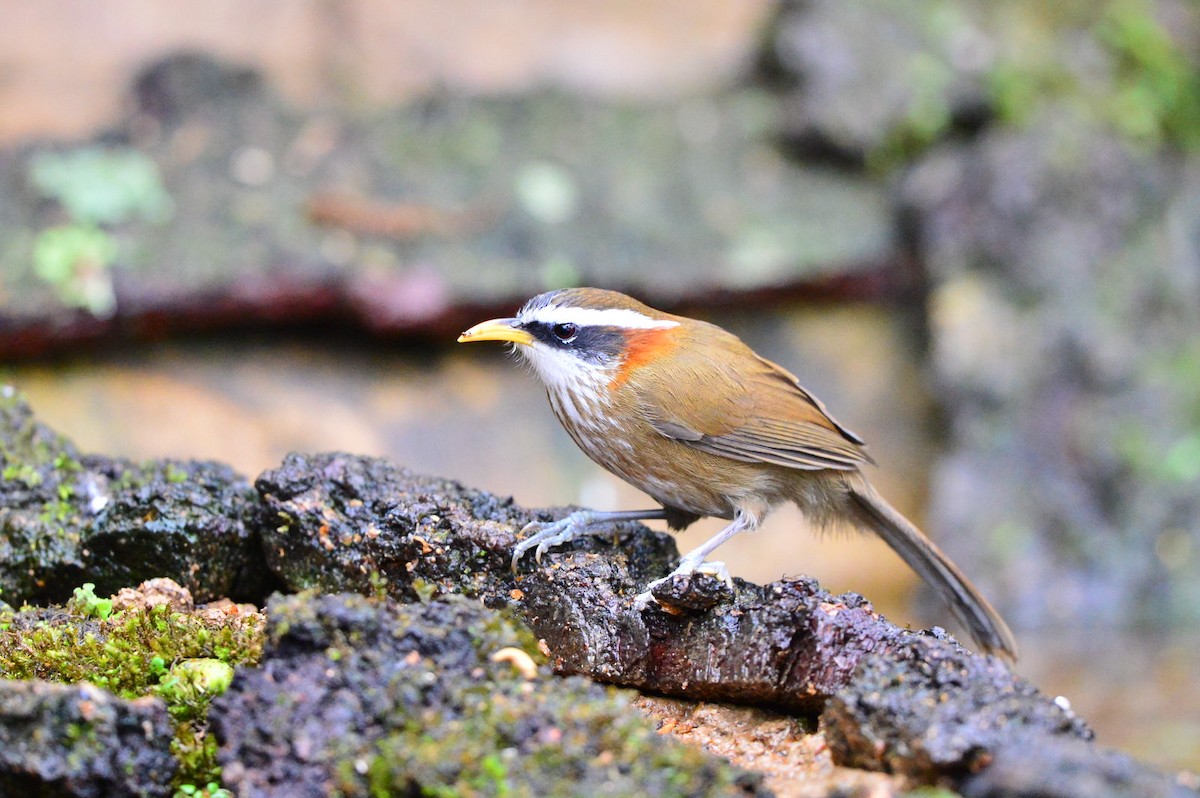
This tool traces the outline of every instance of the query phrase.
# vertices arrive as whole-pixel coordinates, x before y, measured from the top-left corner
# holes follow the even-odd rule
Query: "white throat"
[[[569,391],[579,393],[601,393],[616,374],[619,363],[599,363],[587,362],[568,352],[535,345],[516,347],[516,352],[529,364],[546,387],[552,392]]]

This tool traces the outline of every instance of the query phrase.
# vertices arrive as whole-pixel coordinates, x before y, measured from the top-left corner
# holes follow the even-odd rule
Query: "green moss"
[[[600,686],[581,678],[554,678],[543,668],[534,680],[496,651],[518,649],[535,662],[543,660],[531,631],[507,612],[493,612],[461,597],[445,597],[421,604],[400,605],[365,597],[300,595],[271,602],[270,648],[288,651],[308,650],[337,674],[299,698],[292,687],[270,700],[271,684],[242,683],[241,688],[254,696],[255,723],[276,727],[340,724],[308,759],[329,764],[335,794],[385,796],[506,796],[609,795],[706,796],[758,794],[756,778],[696,749],[662,737],[631,703],[635,693]],[[371,714],[369,724],[351,715],[364,710]],[[353,694],[353,703],[342,706],[343,694]]]
[[[1066,108],[1083,120],[1109,128],[1127,140],[1148,148],[1164,146],[1192,149],[1200,145],[1200,70],[1156,16],[1157,5],[1149,0],[1108,0],[1098,3],[1076,0],[1055,4],[1000,4],[982,9],[974,18],[965,17],[961,5],[936,1],[906,19],[923,46],[894,68],[903,74],[907,95],[902,113],[882,141],[867,153],[867,166],[879,173],[915,157],[931,144],[946,137],[953,125],[952,102],[960,86],[978,81],[982,99],[1002,124],[1023,126],[1040,117],[1050,107]],[[1003,32],[989,34],[998,53],[980,75],[965,74],[954,58],[955,44],[979,30]],[[1064,58],[1064,51],[1076,52],[1086,47],[1095,55],[1084,64],[1079,56]]]
[[[0,394],[0,473],[5,481],[20,482],[28,491],[21,499],[31,496],[47,498],[40,518],[45,522],[62,522],[75,515],[79,492],[76,482],[83,468],[73,447],[66,439],[35,421],[22,395],[10,387],[4,386]],[[11,492],[10,486],[4,486],[0,498]]]
[[[1042,37],[1001,57],[987,74],[987,91],[1000,120],[1018,125],[1036,116],[1040,109],[1051,103],[1070,104],[1083,116],[1106,124],[1127,139],[1149,147],[1172,146],[1190,149],[1200,145],[1200,72],[1156,18],[1154,4],[1145,0],[1110,0],[1102,4],[1076,3],[1063,19],[1043,20],[1041,24],[1060,27],[1056,37]],[[1061,41],[1068,36],[1091,37],[1107,59],[1107,74],[1075,70],[1062,58]]]
[[[74,221],[84,224],[118,224],[135,219],[163,221],[171,214],[172,202],[165,190],[156,164],[140,151],[130,148],[106,148],[90,146],[64,152],[39,152],[30,159],[28,175],[30,184],[43,195],[60,203]]]
[[[219,778],[215,740],[207,732],[207,711],[212,699],[228,686],[232,665],[257,663],[262,653],[263,629],[257,616],[233,618],[227,625],[215,627],[198,615],[171,611],[165,606],[129,609],[111,614],[111,601],[96,597],[91,585],[84,585],[60,612],[25,608],[0,622],[0,678],[46,680],[70,684],[87,681],[125,698],[156,695],[165,700],[176,730],[170,749],[180,762],[179,784],[207,784]],[[192,795],[206,795],[193,787]]]
[[[907,64],[902,66],[911,92],[904,114],[900,121],[890,129],[882,142],[867,153],[867,167],[876,172],[882,172],[913,157],[944,136],[952,127],[951,86],[957,77],[948,57],[931,49],[915,54]]]
[[[628,694],[610,689],[603,698],[581,684],[568,682],[553,690],[509,679],[461,693],[465,711],[458,717],[423,716],[403,730],[380,739],[366,767],[370,795],[403,795],[405,784],[420,784],[424,795],[473,797],[489,796],[574,795],[582,784],[606,784],[610,794],[653,794],[659,796],[688,796],[737,792],[737,773],[717,765],[698,749],[666,743],[630,704]]]
[[[1111,119],[1127,136],[1154,144],[1168,142],[1187,147],[1200,146],[1200,72],[1188,59],[1154,16],[1154,6],[1145,0],[1117,0],[1108,5],[1096,28],[1098,38],[1115,57],[1117,64],[1117,87],[1107,110]]]
[[[167,481],[174,483],[179,483],[187,481],[188,477],[188,473],[184,470],[180,468],[174,463],[168,462],[166,466],[165,474]]]
[[[189,783],[180,785],[176,791],[174,798],[234,798],[233,793],[228,790],[223,788],[217,782],[211,782],[201,788],[197,786]]]
[[[140,220],[158,223],[170,217],[173,203],[164,188],[156,164],[140,151],[130,148],[85,147],[63,152],[36,152],[28,163],[28,183],[44,197],[60,204],[69,221],[36,232],[29,255],[34,275],[52,288],[58,300],[67,306],[82,308],[101,318],[112,314],[116,306],[112,269],[122,255],[121,240],[105,227]]]
[[[94,583],[86,583],[82,586],[73,590],[73,598],[68,603],[68,609],[85,618],[95,618],[103,620],[111,616],[113,605],[112,600],[98,597],[94,591],[95,587]]]
[[[0,478],[0,504],[6,511],[0,514],[0,582],[15,602],[44,595],[55,589],[59,595],[68,594],[72,583],[78,584],[79,574],[71,573],[67,584],[52,584],[56,569],[72,570],[80,558],[78,540],[85,527],[87,489],[77,452],[69,441],[36,420],[20,393],[9,386],[0,386]]]
[[[4,433],[0,438],[0,469],[5,479],[19,478],[29,487],[36,487],[46,481],[47,471],[54,472],[60,479],[81,471],[82,467],[73,446],[66,439],[35,420],[22,394],[10,386],[1,386],[0,391],[0,429]]]
[[[1113,425],[1113,446],[1122,463],[1134,472],[1139,479],[1184,485],[1200,480],[1200,405],[1194,399],[1200,395],[1200,336],[1193,336],[1178,345],[1145,357],[1140,365],[1140,381],[1158,392],[1162,405],[1154,415],[1131,414],[1117,420]]]
[[[23,463],[10,463],[3,468],[2,477],[6,480],[19,480],[25,483],[29,487],[36,487],[42,483],[42,475],[31,466]]]
[[[116,301],[111,270],[118,257],[118,242],[109,232],[88,224],[67,224],[44,229],[37,233],[34,243],[32,257],[34,274],[54,289],[56,296],[64,305],[85,309],[97,316],[109,316],[115,308]]]

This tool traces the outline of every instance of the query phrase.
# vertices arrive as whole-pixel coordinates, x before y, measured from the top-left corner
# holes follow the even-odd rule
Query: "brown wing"
[[[809,394],[788,371],[758,356],[736,337],[710,324],[696,331],[698,340],[676,349],[657,362],[658,369],[641,370],[630,379],[630,387],[637,392],[642,411],[660,434],[705,451],[735,460],[768,463],[803,470],[852,470],[871,460],[862,447],[862,440],[835,421],[816,398]],[[681,385],[689,386],[686,395],[677,388]]]

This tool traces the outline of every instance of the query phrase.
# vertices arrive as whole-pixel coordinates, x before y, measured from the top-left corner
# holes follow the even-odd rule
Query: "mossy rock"
[[[274,582],[266,575],[257,533],[245,521],[256,498],[248,481],[224,464],[202,461],[156,460],[138,464],[126,460],[81,454],[72,442],[36,420],[27,403],[12,387],[0,386],[0,593],[9,603],[64,601],[82,581],[92,582],[103,595],[154,577],[170,577],[189,589],[199,602],[225,596],[263,598]]]
[[[405,795],[485,796],[630,795],[683,796],[762,795],[759,778],[696,750],[661,737],[630,703],[634,694],[576,678],[558,679],[536,663],[542,657],[530,632],[512,617],[456,595],[412,606],[354,595],[302,595],[275,599],[267,609],[271,627],[261,668],[239,672],[231,689],[213,703],[210,717],[219,740],[224,783],[238,794],[264,796]]]
[[[228,684],[232,666],[256,663],[262,651],[263,627],[261,614],[215,610],[177,611],[165,605],[132,607],[112,612],[112,602],[98,599],[88,585],[63,607],[0,613],[0,783],[0,795],[15,784],[34,789],[34,795],[168,795],[181,784],[207,784],[218,778],[215,739],[206,732],[209,702]]]

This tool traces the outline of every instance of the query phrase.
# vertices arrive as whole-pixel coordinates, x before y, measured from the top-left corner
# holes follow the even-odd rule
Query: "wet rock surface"
[[[1059,738],[1052,740],[1041,738],[1024,745],[1005,746],[997,749],[990,765],[979,773],[966,779],[958,789],[965,798],[1153,798],[1193,798],[1200,793],[1200,784],[1194,776],[1167,777],[1121,753],[1092,746],[1077,740]]]
[[[201,601],[227,596],[265,595],[274,583],[264,570],[259,538],[244,519],[256,498],[248,482],[226,466],[215,462],[160,460],[137,464],[125,460],[80,454],[72,443],[35,420],[29,408],[10,386],[0,388],[0,588],[9,602],[64,600],[85,580],[94,582],[105,595],[150,578],[165,576],[176,580]]]
[[[359,326],[380,334],[451,335],[485,311],[511,307],[547,287],[592,283],[626,289],[671,306],[707,295],[799,286],[850,294],[874,291],[897,261],[884,185],[867,177],[791,163],[772,147],[774,103],[751,88],[657,104],[609,101],[545,93],[492,98],[435,94],[388,113],[328,115],[292,109],[253,72],[192,54],[168,58],[147,68],[134,85],[133,112],[99,143],[81,147],[83,161],[107,169],[114,151],[132,154],[161,196],[151,213],[132,208],[118,220],[100,219],[106,236],[58,238],[61,247],[89,244],[107,255],[91,273],[44,278],[30,266],[42,231],[97,221],[74,218],[68,187],[35,188],[33,148],[0,155],[0,234],[12,244],[0,251],[0,357],[24,356],[82,342],[178,330],[321,323]],[[134,248],[102,244],[119,239],[138,242]]]
[[[214,704],[211,715],[221,746],[224,783],[240,795],[304,798],[348,794],[421,794],[443,789],[514,795],[624,795],[705,796],[764,795],[759,778],[655,733],[652,724],[629,710],[630,695],[612,691],[582,679],[557,679],[532,667],[537,641],[510,615],[457,596],[409,605],[351,595],[303,595],[276,599],[267,609],[272,624],[262,666],[239,674],[230,690]],[[531,664],[526,673],[496,653],[515,650]]]
[[[693,700],[756,705],[820,719],[833,766],[899,773],[912,782],[1002,790],[1008,782],[1036,791],[1030,771],[1013,766],[990,776],[993,761],[1018,762],[1021,751],[1037,749],[1047,775],[1083,770],[1100,783],[1176,788],[1175,781],[1091,748],[1085,724],[992,658],[971,654],[940,632],[910,632],[886,622],[858,595],[833,596],[806,578],[759,586],[737,580],[731,595],[696,578],[665,585],[663,605],[635,612],[633,597],[674,564],[673,539],[635,524],[574,542],[511,569],[511,551],[518,532],[529,520],[551,520],[569,510],[535,511],[450,481],[422,476],[377,458],[331,453],[292,456],[257,479],[249,513],[238,499],[227,509],[260,535],[267,565],[287,589],[333,592],[276,598],[269,610],[269,655],[258,670],[255,644],[232,643],[255,629],[234,623],[242,610],[226,601],[192,614],[190,596],[180,585],[154,581],[117,597],[118,615],[89,589],[75,591],[70,618],[55,609],[23,611],[7,620],[4,640],[13,667],[26,676],[39,673],[35,647],[58,650],[72,634],[91,659],[111,659],[122,679],[147,673],[123,667],[114,633],[135,649],[166,622],[192,631],[167,635],[201,647],[182,656],[229,676],[229,658],[244,664],[231,692],[207,716],[219,731],[221,750],[205,749],[203,729],[189,729],[198,754],[220,756],[228,782],[248,794],[332,795],[339,789],[442,783],[518,783],[533,760],[549,780],[581,764],[560,758],[564,739],[595,747],[584,765],[616,784],[650,784],[652,792],[673,789],[663,773],[683,772],[689,794],[754,794],[764,788],[703,758],[679,764],[660,748],[641,750],[638,767],[612,770],[620,752],[657,736],[630,720],[623,704],[587,703],[608,695],[595,681]],[[24,413],[12,414],[27,440],[67,445]],[[127,576],[132,564],[93,560],[88,574],[99,582]],[[57,671],[75,673],[87,663],[57,657]],[[480,741],[495,755],[478,761],[466,746]],[[871,781],[829,781],[864,789],[888,789]],[[246,541],[230,535],[214,544],[241,550]],[[562,681],[535,666],[543,655]],[[306,792],[269,792],[284,784]],[[560,699],[577,714],[559,715]],[[550,692],[527,686],[531,675]]]
[[[951,640],[937,635],[907,640],[887,657],[865,661],[847,686],[829,701],[819,723],[835,764],[902,775],[914,783],[949,784],[968,798],[1089,798],[1093,796],[1197,796],[1195,778],[1170,776],[1142,765],[1127,755],[1093,745],[1093,731],[1063,703],[1048,700],[1029,683],[1016,677],[998,659],[970,654]]]
[[[388,594],[404,601],[417,599],[415,581],[421,580],[433,589],[485,597],[489,603],[503,603],[501,596],[513,587],[508,567],[515,531],[539,516],[505,499],[446,480],[417,474],[382,459],[332,453],[310,455],[290,454],[279,468],[262,473],[254,483],[262,502],[261,521],[268,564],[294,590],[313,587],[328,591],[371,592],[375,576],[384,578]]]
[[[384,460],[333,453],[289,457],[279,469],[266,472],[256,483],[274,529],[263,534],[271,565],[295,589],[318,586],[325,590],[373,591],[379,578],[390,595],[407,601],[424,591],[474,595],[490,606],[511,606],[547,644],[555,669],[627,686],[709,700],[730,700],[812,710],[845,683],[862,658],[884,651],[907,634],[878,616],[860,595],[833,596],[805,578],[761,587],[739,581],[736,597],[703,613],[668,605],[636,612],[631,602],[647,583],[671,570],[676,553],[672,539],[637,525],[621,525],[614,541],[594,536],[546,553],[540,566],[524,562],[517,576],[509,568],[517,531],[531,520],[549,520],[553,515],[524,510],[494,496],[450,482],[418,476]],[[683,605],[713,605],[707,587],[699,595],[683,593],[676,599]]]
[[[0,681],[0,794],[78,798],[163,797],[172,795],[171,781],[178,766],[170,751],[171,730],[166,705],[156,698],[120,699],[90,684],[67,685],[38,681]]]
[[[1194,623],[1200,618],[1196,597],[1200,560],[1194,556],[1200,510],[1195,403],[1200,321],[1199,261],[1194,246],[1200,202],[1200,164],[1194,156],[1155,155],[1061,110],[1023,131],[997,130],[974,142],[934,150],[908,174],[902,187],[919,248],[931,274],[932,362],[953,435],[948,452],[935,471],[930,518],[951,554],[1020,625]]]
[[[888,656],[865,661],[848,686],[833,697],[821,717],[821,727],[837,763],[902,774],[922,780],[936,779],[940,775],[963,775],[987,767],[997,749],[1014,744],[1014,740],[1034,748],[1050,736],[1090,741],[1092,733],[1082,720],[1037,691],[1031,684],[1015,677],[999,659],[971,654],[947,638],[932,636],[908,639]]]

